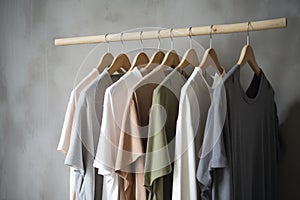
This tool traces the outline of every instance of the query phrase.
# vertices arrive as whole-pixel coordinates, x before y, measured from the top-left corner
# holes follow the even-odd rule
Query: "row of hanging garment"
[[[66,155],[65,164],[70,166],[70,199],[120,199],[124,200],[163,199],[276,199],[276,173],[278,141],[277,135],[278,123],[273,89],[261,69],[257,66],[251,46],[247,44],[242,50],[238,63],[226,73],[218,61],[216,53],[213,48],[207,49],[200,64],[195,50],[190,47],[181,60],[173,49],[165,54],[158,50],[149,60],[145,52],[140,52],[131,64],[126,54],[122,53],[115,58],[109,53],[103,55],[97,67],[72,91],[66,113],[58,149]],[[255,73],[246,93],[240,85],[240,68],[247,62]],[[206,71],[207,66],[213,66],[217,73],[211,77]],[[184,71],[188,65],[194,68],[190,75]]]

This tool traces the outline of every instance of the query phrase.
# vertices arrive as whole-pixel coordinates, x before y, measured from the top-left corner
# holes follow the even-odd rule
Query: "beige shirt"
[[[74,115],[75,110],[77,101],[81,91],[93,80],[99,75],[99,74],[98,70],[94,68],[79,84],[75,87],[71,93],[66,112],[65,116],[62,130],[61,135],[57,149],[57,150],[62,152],[66,155],[68,151],[70,143],[71,132]]]
[[[103,109],[103,113],[101,125],[101,131],[98,143],[97,153],[93,164],[95,168],[98,168],[98,173],[104,175],[103,184],[103,194],[102,198],[112,200],[119,200],[119,194],[120,189],[119,184],[119,177],[115,171],[116,155],[119,142],[120,135],[122,122],[125,109],[127,102],[131,95],[132,87],[142,79],[142,75],[138,69],[134,67],[134,69],[128,72],[123,76],[116,82],[106,89],[104,98]],[[120,194],[122,197],[125,194]]]
[[[116,158],[116,171],[119,175],[121,177],[120,188],[124,190],[124,196],[122,196],[120,191],[120,199],[142,200],[146,200],[146,190],[143,185],[144,181],[144,169],[145,151],[147,139],[149,116],[149,110],[152,104],[152,93],[157,86],[165,77],[165,67],[159,66],[147,75],[133,87],[133,91],[130,99],[126,107],[123,120],[122,128],[120,136],[118,152]]]
[[[63,153],[66,155],[68,151],[70,143],[71,132],[74,115],[75,110],[76,106],[76,103],[81,91],[93,80],[99,75],[99,73],[97,69],[93,69],[73,90],[71,93],[66,112],[65,116],[62,130],[57,150]],[[73,168],[70,168],[70,200],[74,200],[76,199],[75,188],[76,184],[75,179],[75,173]]]

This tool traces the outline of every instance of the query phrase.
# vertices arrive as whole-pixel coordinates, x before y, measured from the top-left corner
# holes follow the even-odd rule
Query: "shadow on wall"
[[[288,114],[285,122],[284,122],[279,126],[280,132],[282,156],[279,162],[279,180],[278,178],[279,199],[300,199],[300,190],[299,186],[300,178],[300,122],[300,101],[296,101],[289,109]]]

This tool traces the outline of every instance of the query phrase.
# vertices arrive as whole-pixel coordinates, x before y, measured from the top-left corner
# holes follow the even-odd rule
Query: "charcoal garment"
[[[222,100],[213,101],[208,114],[202,149],[197,174],[197,178],[201,184],[202,194],[202,199],[229,200],[277,200],[277,168],[279,144],[278,141],[278,121],[274,96],[274,91],[262,70],[259,76],[254,75],[251,83],[246,91],[241,87],[240,80],[240,65],[235,65],[224,78],[224,83],[219,85],[214,92],[214,96],[219,96]]]

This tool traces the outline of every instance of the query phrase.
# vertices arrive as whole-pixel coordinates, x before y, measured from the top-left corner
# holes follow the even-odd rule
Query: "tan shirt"
[[[139,82],[134,87],[132,94],[125,111],[119,143],[119,147],[116,159],[116,171],[119,175],[121,177],[120,188],[120,199],[143,200],[147,199],[146,190],[143,185],[144,181],[144,169],[145,151],[148,133],[149,111],[152,104],[152,95],[154,90],[161,82],[165,77],[165,67],[159,66],[147,75]]]

